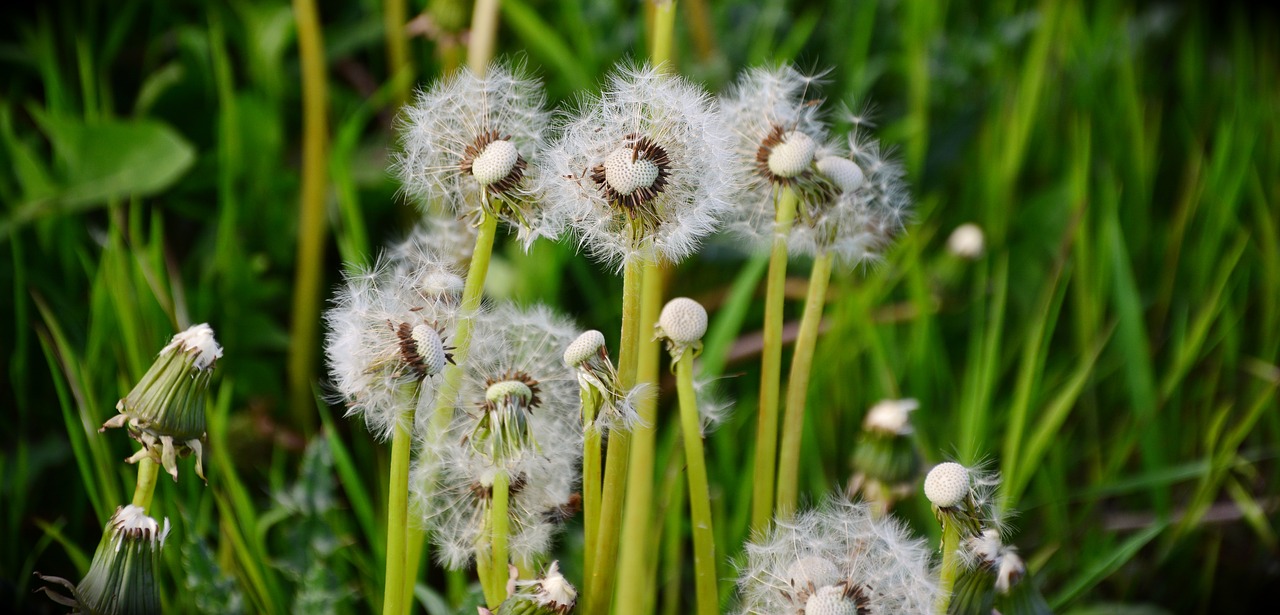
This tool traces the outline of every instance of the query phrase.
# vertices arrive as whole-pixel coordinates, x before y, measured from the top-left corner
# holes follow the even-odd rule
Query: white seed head
[[[412,329],[411,336],[413,340],[418,354],[421,358],[427,375],[434,375],[439,373],[444,369],[446,362],[446,355],[440,335],[433,327],[423,324],[419,324]]]
[[[985,239],[983,231],[977,224],[967,223],[956,228],[949,237],[947,241],[947,247],[949,252],[958,257],[971,260],[976,259],[982,255],[985,249]]]
[[[692,344],[702,339],[706,332],[708,324],[707,312],[703,306],[690,298],[681,297],[670,300],[663,308],[660,314],[658,323],[666,337],[679,344],[686,345]]]
[[[515,167],[518,161],[519,155],[515,145],[508,140],[500,139],[488,144],[472,161],[471,171],[477,182],[482,186],[487,186],[506,178]]]
[[[523,401],[529,401],[532,397],[532,392],[529,386],[522,382],[514,380],[503,380],[495,383],[489,386],[486,391],[486,399],[491,402],[496,402],[509,397],[515,397]]]
[[[866,178],[860,167],[853,161],[840,156],[824,156],[817,161],[816,165],[819,172],[843,192],[851,192],[856,190],[864,184]]]
[[[909,418],[910,412],[915,411],[920,406],[916,399],[903,399],[901,400],[884,400],[878,403],[869,410],[864,420],[863,426],[864,430],[872,431],[872,430],[901,435],[909,434],[912,430]]]
[[[924,491],[927,498],[936,506],[940,508],[950,508],[963,502],[970,492],[970,478],[968,469],[959,463],[951,462],[944,462],[934,467],[927,475],[924,484]]]
[[[539,582],[539,590],[544,604],[555,607],[573,606],[576,602],[577,594],[576,590],[560,572],[558,568],[558,561],[552,563],[545,575]]]
[[[859,607],[855,599],[846,595],[846,588],[842,585],[827,585],[820,588],[809,597],[804,606],[804,615],[858,615]]]
[[[805,171],[813,161],[817,146],[816,142],[809,135],[799,131],[790,131],[784,135],[782,142],[772,148],[768,157],[768,168],[776,177],[789,178],[796,177]]]
[[[636,157],[634,149],[628,147],[623,147],[615,150],[607,156],[603,164],[606,180],[615,191],[622,195],[629,195],[639,189],[651,186],[658,179],[660,170],[657,164],[648,158]]]
[[[579,335],[564,351],[563,358],[566,365],[576,367],[596,355],[605,345],[604,335],[599,330],[588,330]]]
[[[796,560],[787,570],[787,578],[790,585],[800,591],[812,584],[815,588],[836,584],[840,579],[840,573],[837,567],[829,560],[820,556],[808,556]]]
[[[196,352],[196,357],[194,364],[197,369],[208,369],[223,353],[223,349],[216,341],[212,328],[206,323],[190,326],[184,331],[174,335],[169,344],[161,350],[161,355],[176,349],[185,352]]]

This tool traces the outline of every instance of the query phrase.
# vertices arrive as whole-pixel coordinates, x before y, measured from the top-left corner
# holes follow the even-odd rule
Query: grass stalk
[[[405,26],[407,19],[406,0],[383,0],[383,22],[385,33],[387,52],[388,73],[390,78],[395,79],[404,71],[411,70]],[[411,83],[409,79],[397,80],[392,99],[394,109],[404,105],[408,100]]]
[[[583,386],[580,392],[583,412],[584,428],[584,453],[582,465],[583,477],[582,495],[583,499],[584,527],[583,570],[591,570],[594,561],[600,511],[601,483],[601,459],[602,435],[599,427],[596,423],[597,412],[599,408],[599,397],[594,388]]]
[[[159,464],[149,458],[144,458],[138,462],[138,477],[131,504],[142,508],[149,513],[159,472]]]
[[[610,433],[606,457],[597,547],[592,569],[588,571],[586,596],[582,601],[587,615],[608,613],[614,586],[616,561],[620,535],[619,529],[626,484],[630,451],[630,433],[622,429]],[[630,390],[636,383],[639,341],[640,302],[645,265],[633,259],[624,266],[622,318],[618,376],[621,390]]]
[[[408,425],[412,425],[412,412],[407,420],[399,421],[393,433],[388,491],[387,529],[383,615],[401,615],[405,609],[406,594],[403,590],[406,580],[406,548],[408,483],[409,463],[412,438]]]
[[[715,547],[707,472],[696,396],[693,385],[693,353],[687,351],[676,364],[677,389],[686,459],[694,550],[694,561],[697,611],[698,615],[715,615],[719,613]]]
[[[761,367],[760,402],[754,470],[751,524],[752,531],[762,531],[767,528],[773,513],[773,501],[778,439],[778,419],[784,292],[787,262],[787,236],[795,217],[798,198],[792,188],[784,188],[779,196],[776,207],[775,229],[766,281],[766,294]]]
[[[505,587],[508,576],[509,508],[510,491],[509,477],[504,469],[495,473],[490,510],[490,525],[492,532],[490,550],[492,558],[492,566],[486,592],[486,599],[491,609],[496,609],[505,597]]]
[[[303,161],[297,248],[288,363],[289,400],[294,422],[307,433],[313,430],[316,419],[312,394],[312,383],[320,321],[323,258],[326,227],[325,200],[328,167],[327,86],[323,42],[315,0],[293,0],[302,69],[303,126]]]
[[[827,290],[831,275],[832,257],[830,253],[823,253],[815,259],[811,272],[805,306],[793,352],[782,429],[777,480],[777,497],[776,508],[778,519],[789,519],[795,511],[798,496],[799,462],[808,388],[817,339],[825,305]]]

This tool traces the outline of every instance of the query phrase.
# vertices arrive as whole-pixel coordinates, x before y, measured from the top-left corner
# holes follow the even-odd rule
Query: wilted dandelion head
[[[537,158],[544,149],[550,114],[544,107],[545,95],[540,82],[525,75],[521,67],[493,62],[482,77],[466,67],[440,79],[418,94],[415,103],[404,108],[400,126],[402,149],[393,165],[406,193],[422,201],[440,201],[458,215],[475,221],[483,209],[514,227],[527,248],[537,236],[556,235],[557,230],[548,226],[532,187],[536,185]]]
[[[701,88],[678,76],[662,73],[652,67],[623,64],[612,73],[601,95],[584,99],[577,112],[565,122],[560,140],[547,152],[546,196],[576,233],[580,242],[596,259],[618,267],[633,259],[678,262],[692,253],[703,236],[712,232],[725,205],[731,178],[727,172],[728,136],[709,96]]]
[[[372,267],[351,269],[324,317],[328,327],[325,349],[336,400],[348,405],[348,415],[362,415],[371,433],[385,441],[408,410],[434,401],[440,373],[452,358],[448,341],[456,320],[462,281],[454,262],[421,245],[412,249],[401,246],[392,257],[383,256]]]
[[[820,101],[811,99],[818,77],[806,75],[788,64],[776,67],[758,67],[745,71],[734,86],[719,101],[725,122],[734,135],[731,167],[737,187],[730,224],[731,231],[753,240],[766,243],[772,239],[779,188],[792,187],[803,197],[825,183],[815,174],[817,157],[826,138],[826,127],[819,114]]]
[[[578,418],[578,386],[575,372],[562,361],[562,352],[579,334],[571,324],[542,307],[522,309],[508,304],[478,318],[453,419],[444,438],[423,443],[414,462],[410,483],[415,508],[439,545],[441,562],[458,569],[488,550],[488,513],[495,476],[502,471],[509,479],[510,552],[515,559],[528,559],[546,552],[559,523],[576,512],[575,483],[582,450],[582,428]]]
[[[814,256],[828,252],[842,264],[851,265],[879,259],[900,233],[911,204],[902,167],[881,149],[880,144],[863,133],[864,128],[856,125],[847,136],[847,144],[827,145],[819,149],[812,178],[814,187],[803,195],[787,246],[794,252]]]
[[[76,585],[63,578],[36,574],[41,580],[61,586],[69,592],[69,596],[62,595],[47,587],[39,587],[53,602],[74,608],[73,613],[160,613],[161,604],[155,570],[161,550],[171,529],[167,518],[161,523],[146,515],[143,507],[127,505],[118,508],[106,525],[86,576]]]
[[[746,558],[739,575],[740,612],[747,614],[827,615],[831,614],[928,613],[933,606],[938,589],[930,573],[930,553],[923,541],[912,539],[897,522],[889,518],[876,518],[866,504],[833,498],[817,509],[803,512],[788,521],[778,521],[767,535],[746,545]]]

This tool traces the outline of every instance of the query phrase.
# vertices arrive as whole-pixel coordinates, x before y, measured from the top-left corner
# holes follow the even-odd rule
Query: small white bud
[[[434,375],[439,373],[444,369],[446,361],[446,354],[439,333],[431,326],[424,324],[419,324],[413,328],[411,335],[418,354],[422,361],[424,371],[426,375]]]
[[[894,434],[904,435],[912,432],[909,417],[910,412],[915,411],[920,406],[916,399],[904,399],[902,400],[884,400],[878,403],[870,409],[864,420],[863,429],[870,431],[874,430]]]
[[[808,556],[797,560],[788,567],[787,572],[788,583],[796,590],[803,590],[811,585],[816,588],[834,584],[839,581],[841,575],[836,565],[824,557],[816,556]]]
[[[706,332],[708,324],[708,316],[706,310],[697,302],[689,298],[681,297],[670,300],[663,308],[660,314],[658,324],[665,336],[674,342],[681,345],[691,345],[700,340]]]
[[[185,352],[196,352],[197,354],[194,365],[197,369],[205,370],[224,354],[222,347],[216,342],[212,328],[206,323],[190,326],[187,330],[173,336],[169,344],[162,349],[161,354],[167,353],[176,349]]]
[[[953,462],[944,462],[934,467],[927,475],[924,484],[924,491],[927,498],[936,506],[940,508],[948,508],[958,505],[969,495],[970,483],[969,470],[960,464]]]
[[[471,164],[471,171],[477,182],[484,187],[506,178],[517,165],[519,156],[515,145],[506,140],[495,140],[487,145],[473,160]]]
[[[605,178],[608,184],[620,195],[629,195],[637,190],[651,186],[658,179],[660,172],[659,166],[653,161],[643,157],[637,157],[635,151],[630,147],[621,147],[609,154],[604,163]]]
[[[605,346],[605,337],[599,330],[589,330],[584,332],[569,345],[564,352],[563,359],[566,365],[576,367],[597,354],[599,350]]]
[[[816,164],[818,171],[843,192],[852,192],[862,186],[865,181],[865,175],[860,167],[854,161],[838,156],[827,156],[818,160]]]
[[[819,589],[810,596],[804,606],[804,615],[858,615],[860,611],[859,606],[855,598],[848,595],[848,591],[844,585],[827,585]]]
[[[976,259],[982,255],[985,249],[984,233],[980,227],[972,223],[966,223],[956,228],[948,238],[947,247],[952,254],[958,257],[970,260]]]
[[[772,148],[768,157],[768,166],[771,173],[778,177],[787,178],[795,177],[805,171],[812,162],[817,148],[816,142],[805,133],[798,131],[791,131],[784,135],[782,142]]]
[[[532,397],[532,391],[529,386],[522,382],[514,380],[504,380],[493,384],[488,387],[486,391],[486,399],[490,402],[496,402],[509,397],[515,397],[528,402]]]

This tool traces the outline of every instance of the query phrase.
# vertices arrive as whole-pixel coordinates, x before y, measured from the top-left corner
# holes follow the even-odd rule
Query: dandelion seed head
[[[599,354],[600,350],[605,347],[605,339],[603,333],[597,330],[589,330],[584,332],[567,347],[563,354],[564,363],[569,366],[576,367]]]
[[[937,465],[927,474],[924,484],[924,491],[927,498],[936,506],[940,508],[950,508],[958,505],[968,498],[971,486],[969,472],[963,465],[953,462],[945,462]]]
[[[788,179],[796,177],[807,170],[813,161],[817,146],[813,138],[801,131],[794,130],[784,133],[781,142],[771,148],[767,156],[767,167],[769,172],[778,177]]]
[[[856,190],[864,184],[866,178],[860,167],[853,161],[843,157],[827,155],[817,161],[816,165],[819,173],[830,181],[842,192],[851,192]]]
[[[705,335],[708,324],[708,314],[701,304],[691,298],[680,297],[671,300],[665,304],[660,313],[658,324],[661,328],[664,336],[679,344],[688,345],[698,341]]]

